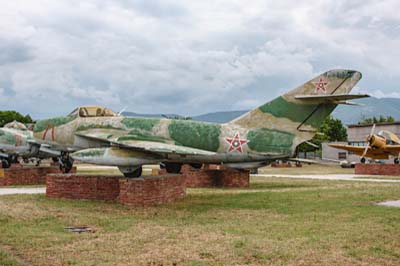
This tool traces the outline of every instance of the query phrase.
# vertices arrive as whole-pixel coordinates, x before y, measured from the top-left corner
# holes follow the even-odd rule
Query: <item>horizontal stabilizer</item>
[[[356,103],[357,102],[345,101],[338,101],[333,103],[346,105],[359,106],[365,106],[364,104]]]
[[[354,105],[355,103],[345,101],[347,100],[363,98],[370,97],[369,95],[365,94],[333,94],[331,95],[301,95],[295,96],[295,100],[300,100],[305,102],[314,103],[324,103],[343,104]]]

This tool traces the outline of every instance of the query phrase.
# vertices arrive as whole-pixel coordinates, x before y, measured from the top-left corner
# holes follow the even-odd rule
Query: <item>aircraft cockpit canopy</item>
[[[391,134],[390,132],[385,130],[380,130],[377,135],[386,139],[386,144],[389,145],[396,145],[400,144],[399,142],[398,144],[398,139],[396,135]]]
[[[378,132],[377,135],[383,137],[387,139],[391,139],[391,138],[390,134],[386,131],[384,130],[382,130]]]
[[[113,117],[118,115],[110,109],[99,106],[83,106],[77,108],[71,112],[68,116],[73,117]]]

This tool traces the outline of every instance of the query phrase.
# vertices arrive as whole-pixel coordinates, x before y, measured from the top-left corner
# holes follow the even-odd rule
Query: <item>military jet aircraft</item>
[[[33,158],[37,159],[37,163],[40,163],[41,159],[61,156],[59,151],[52,150],[46,147],[46,144],[40,144],[36,143],[33,137],[33,132],[29,130],[24,124],[15,121],[5,125],[3,128],[0,128],[0,157],[3,168],[8,168],[12,162],[16,162],[18,157],[25,159]]]
[[[101,165],[117,166],[126,177],[137,177],[141,175],[143,164],[163,163],[168,173],[179,173],[183,163],[187,163],[199,168],[204,163],[215,163],[238,169],[250,169],[260,167],[278,159],[286,159],[292,157],[298,145],[311,139],[322,122],[335,108],[339,104],[353,104],[349,100],[369,96],[367,95],[349,95],[350,91],[361,78],[361,73],[353,70],[332,70],[318,76],[295,89],[225,124],[218,124],[175,119],[157,119],[126,117],[120,116],[108,109],[95,106],[79,107],[66,117],[59,117],[38,121],[34,128],[34,135],[37,140],[58,147],[62,150],[62,161],[68,165],[72,165],[72,158],[83,162]]]
[[[378,160],[385,160],[389,159],[389,156],[394,156],[394,163],[399,165],[400,159],[400,139],[393,133],[389,131],[384,130],[380,131],[376,134],[374,134],[375,128],[375,123],[371,129],[371,133],[366,137],[367,142],[367,146],[358,146],[339,144],[329,144],[329,146],[340,149],[353,152],[357,155],[361,156],[360,163],[366,163],[366,157]]]

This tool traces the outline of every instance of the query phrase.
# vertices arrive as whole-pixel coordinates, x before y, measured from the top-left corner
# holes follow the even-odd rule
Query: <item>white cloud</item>
[[[358,91],[400,97],[396,91],[400,78],[400,32],[399,1],[343,1],[271,1],[257,0],[245,2],[237,0],[191,1],[162,1],[158,0],[138,1],[62,0],[58,1],[40,0],[33,2],[17,0],[3,3],[0,12],[0,85],[1,109],[15,109],[39,117],[59,115],[70,111],[78,104],[97,104],[106,105],[117,110],[127,105],[130,111],[196,114],[217,110],[247,109],[262,103],[328,69],[340,67],[360,70],[365,75]]]
[[[385,93],[384,91],[377,89],[379,90],[374,90],[369,93],[372,96],[378,98],[400,98],[400,92],[395,92]]]

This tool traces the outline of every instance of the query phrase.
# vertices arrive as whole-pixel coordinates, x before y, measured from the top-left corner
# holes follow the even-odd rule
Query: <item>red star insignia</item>
[[[323,91],[325,94],[326,90],[326,87],[324,86],[328,85],[328,82],[322,78],[320,78],[319,81],[315,82],[314,85],[315,83],[316,93],[320,92],[318,91]]]
[[[229,150],[228,150],[229,152],[233,151],[237,151],[242,152],[242,146],[248,143],[249,141],[245,139],[241,139],[239,135],[239,133],[236,133],[233,138],[225,138],[225,141],[230,144]]]

